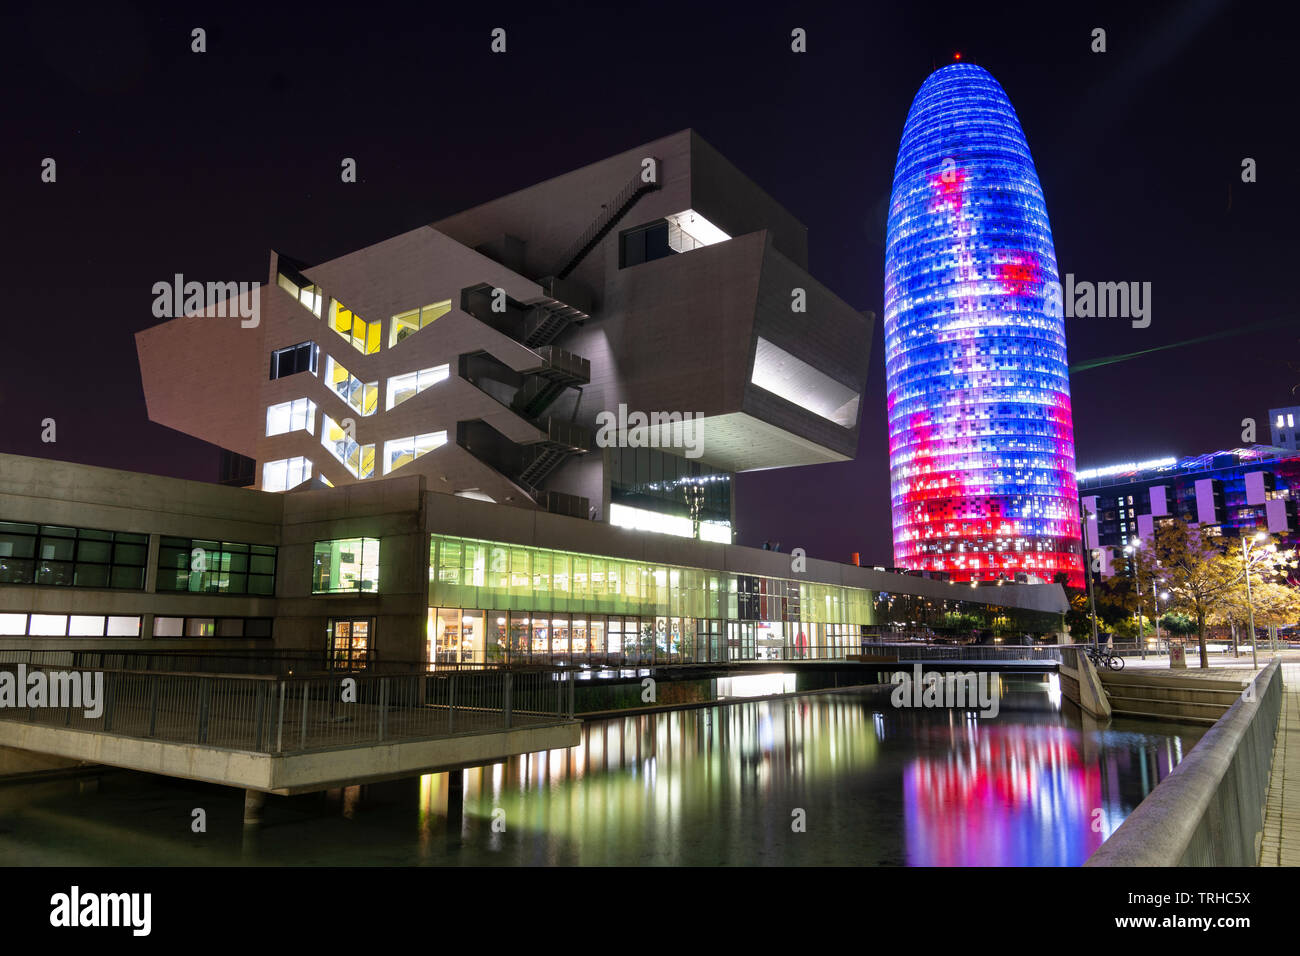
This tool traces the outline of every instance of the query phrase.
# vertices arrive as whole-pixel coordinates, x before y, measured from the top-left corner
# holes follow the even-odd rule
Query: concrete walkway
[[[1300,866],[1300,663],[1284,663],[1281,668],[1284,685],[1284,693],[1267,797],[1260,861],[1260,866]]]

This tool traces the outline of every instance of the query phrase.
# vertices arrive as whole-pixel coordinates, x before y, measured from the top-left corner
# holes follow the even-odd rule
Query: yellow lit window
[[[421,330],[451,310],[451,300],[449,299],[405,312],[393,316],[390,325],[390,348],[416,332]]]

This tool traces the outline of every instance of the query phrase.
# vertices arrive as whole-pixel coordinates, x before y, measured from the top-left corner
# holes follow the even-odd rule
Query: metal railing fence
[[[18,692],[11,706],[0,707],[0,719],[135,737],[265,753],[281,754],[468,733],[485,733],[573,719],[573,673],[560,671],[494,671],[391,674],[359,672],[297,677],[95,669],[21,663],[0,663],[0,675],[8,674]],[[100,682],[90,698],[72,695],[68,675]],[[39,702],[32,691],[39,685],[46,689]]]

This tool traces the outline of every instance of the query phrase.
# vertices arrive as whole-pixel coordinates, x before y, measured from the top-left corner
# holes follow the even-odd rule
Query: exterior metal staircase
[[[641,169],[613,199],[606,203],[601,214],[592,222],[561,259],[561,264],[554,274],[560,279],[566,278],[618,223],[644,194],[662,188],[660,183],[662,164],[655,158],[656,177],[652,182],[643,181]]]

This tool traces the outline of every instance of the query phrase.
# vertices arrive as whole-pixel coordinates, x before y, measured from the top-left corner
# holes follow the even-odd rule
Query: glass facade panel
[[[147,547],[147,535],[56,526],[43,526],[0,522],[0,583],[127,589],[143,590]]]
[[[389,346],[390,348],[429,325],[438,318],[451,310],[451,299],[431,304],[419,309],[413,309],[393,316],[390,323]]]
[[[843,586],[646,563],[433,534],[429,578],[429,607],[458,609],[446,620],[462,630],[473,611],[485,611],[482,642],[471,629],[471,648],[478,664],[497,646],[513,659],[625,664],[767,659],[772,660],[841,658],[860,649],[863,639],[879,637],[906,622],[939,635],[951,632],[955,613],[972,614],[993,630],[1043,633],[1060,629],[1060,615],[1019,611],[957,599],[929,601],[908,595],[889,595]],[[457,644],[454,656],[464,662],[465,646]]]
[[[313,464],[311,460],[300,456],[293,458],[264,463],[261,490],[269,492],[283,492],[295,487],[311,478]]]
[[[1070,389],[1059,275],[1044,197],[1019,120],[1003,89],[985,68],[956,62],[931,73],[918,91],[907,117],[894,175],[887,233],[884,330],[888,395],[894,564],[911,569],[949,571],[954,581],[991,580],[1028,573],[1048,582],[1061,572],[1075,588],[1083,585]]]
[[[272,546],[194,539],[163,537],[160,542],[156,590],[196,593],[248,594],[273,595],[277,549]]]
[[[379,590],[379,566],[380,544],[377,539],[365,538],[351,538],[315,542],[312,591],[317,594],[328,593],[374,592]]]

